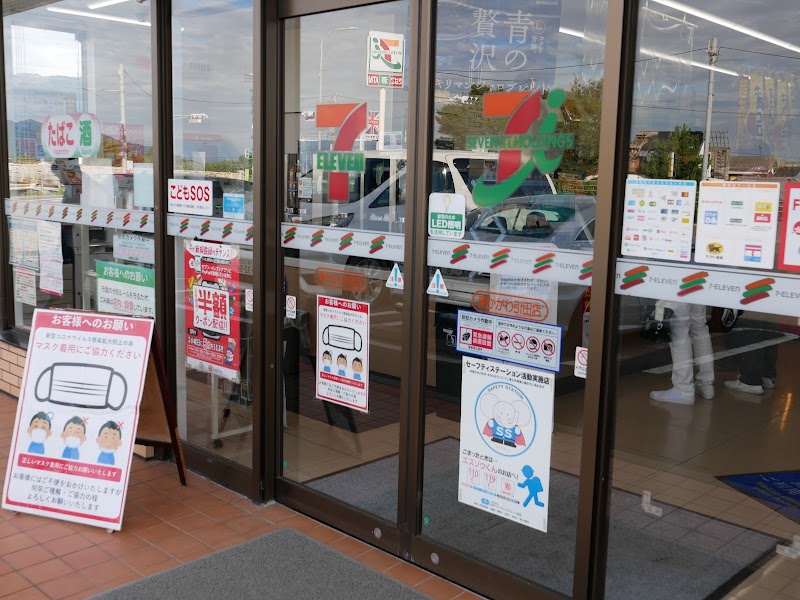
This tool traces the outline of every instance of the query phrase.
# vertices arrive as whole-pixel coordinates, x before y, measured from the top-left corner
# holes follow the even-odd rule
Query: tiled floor
[[[431,598],[441,600],[479,600],[479,596],[278,504],[260,505],[190,472],[188,488],[180,486],[174,464],[155,461],[146,462],[137,458],[134,462],[122,531],[110,534],[102,529],[0,510],[0,597],[21,600],[45,598],[58,599],[78,599],[159,572],[283,527],[296,529],[363,563],[373,569],[415,588]],[[5,474],[16,407],[16,400],[0,393],[0,473]]]

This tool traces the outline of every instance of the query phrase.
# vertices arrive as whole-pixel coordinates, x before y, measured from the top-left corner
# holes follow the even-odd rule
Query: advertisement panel
[[[153,320],[129,317],[111,317],[94,313],[36,310],[34,314],[4,487],[2,507],[6,509],[117,530],[121,529],[128,482],[153,329]]]
[[[240,378],[239,371],[241,349],[239,300],[241,291],[239,279],[240,271],[240,252],[237,246],[184,240],[185,314],[186,336],[185,349],[188,366],[238,383]]]
[[[695,251],[695,261],[699,263],[744,267],[759,269],[772,269],[774,265],[780,187],[780,183],[702,181],[700,185]]]
[[[800,272],[800,183],[785,183],[782,220],[782,226],[780,232],[780,241],[778,261],[778,268],[786,271]]]

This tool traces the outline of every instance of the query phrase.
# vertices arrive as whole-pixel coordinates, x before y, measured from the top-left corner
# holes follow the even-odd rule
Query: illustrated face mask
[[[358,332],[351,328],[333,325],[328,325],[323,332],[322,339],[323,343],[338,349],[354,351],[360,352],[363,347],[363,341],[362,337]]]
[[[325,366],[330,367],[331,365],[331,361],[326,359],[326,360],[323,361],[324,365]]]
[[[127,382],[123,376],[109,367],[76,363],[56,363],[42,372],[37,381],[35,389],[36,400],[78,408],[100,409],[107,408],[118,410],[124,405],[127,393]]]
[[[39,443],[44,443],[47,438],[47,433],[44,429],[40,429],[36,428],[31,433],[31,438],[32,442]]]
[[[81,443],[80,437],[72,436],[68,436],[65,440],[65,445],[69,448],[76,448],[80,447]]]

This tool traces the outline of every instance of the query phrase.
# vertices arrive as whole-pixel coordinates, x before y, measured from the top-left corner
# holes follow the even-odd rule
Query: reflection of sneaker
[[[693,405],[695,402],[694,394],[686,394],[674,388],[668,390],[658,391],[654,391],[650,393],[650,398],[657,401],[685,405]]]
[[[776,380],[774,378],[762,377],[762,385],[764,389],[774,389],[776,384]]]
[[[695,393],[705,400],[713,400],[715,393],[714,387],[712,383],[695,383]]]
[[[746,384],[737,379],[738,380],[733,380],[725,381],[723,385],[727,388],[736,391],[757,395],[764,395],[764,387],[761,385],[754,385]]]

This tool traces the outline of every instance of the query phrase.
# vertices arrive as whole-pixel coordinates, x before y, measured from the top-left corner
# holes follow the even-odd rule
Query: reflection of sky
[[[665,6],[655,0],[642,0],[638,41],[640,47],[679,57],[687,62],[708,64],[706,48],[710,37],[719,38],[720,56],[716,66],[738,75],[716,72],[712,130],[727,132],[733,155],[754,155],[774,153],[786,160],[800,161],[800,143],[794,140],[800,132],[796,115],[800,115],[800,98],[793,90],[800,82],[795,75],[799,66],[800,54],[706,19]],[[708,82],[708,70],[689,64],[681,64],[640,56],[636,72],[635,108],[632,130],[670,130],[684,122],[696,130],[704,130]],[[699,8],[713,16],[729,20],[737,27],[744,26],[781,40],[798,43],[795,24],[800,16],[800,5],[794,0],[779,0],[769,3],[769,10],[760,10],[751,2],[724,0],[681,0],[684,5]],[[763,103],[759,109],[757,94],[761,96]]]
[[[407,2],[388,3],[304,17],[291,21],[287,27],[299,27],[299,37],[294,48],[287,45],[286,70],[294,69],[299,77],[299,106],[296,90],[287,88],[286,112],[313,112],[320,99],[320,76],[322,85],[321,94],[323,103],[367,102],[367,111],[379,111],[380,89],[366,86],[367,37],[370,30],[404,35],[406,44],[405,89],[389,89],[386,93],[386,115],[384,132],[406,130],[408,105],[407,84],[410,66],[408,58],[413,52],[413,40],[409,40],[409,6]],[[317,132],[313,121],[301,121],[301,138],[317,139]],[[295,62],[298,51],[300,58],[299,69]],[[341,29],[355,27],[351,30]]]
[[[124,101],[127,124],[143,127],[145,144],[152,144],[151,92],[150,27],[51,12],[42,7],[4,18],[7,65],[14,67],[7,71],[9,87],[7,94],[9,120],[17,122],[30,119],[40,122],[47,116],[67,109],[92,112],[104,123],[120,123],[122,99],[119,70],[121,64],[125,73],[125,90]],[[133,2],[99,9],[98,14],[110,14],[140,21],[149,21],[149,7]],[[86,2],[69,1],[53,3],[52,7],[87,11]]]
[[[684,60],[682,64],[644,54],[638,55],[632,130],[669,130],[684,122],[694,129],[703,130],[709,72],[694,64],[708,62],[705,48],[710,37],[718,37],[722,52],[717,66],[740,75],[717,73],[712,129],[727,132],[734,154],[776,153],[799,162],[800,100],[795,93],[800,53],[651,0],[641,0],[639,44],[642,49]],[[469,81],[500,85],[568,87],[574,77],[590,79],[602,76],[606,0],[554,0],[547,6],[531,0],[439,0],[435,72],[438,89],[454,95],[468,91]],[[60,94],[95,111],[104,123],[120,119],[119,64],[124,65],[127,122],[144,126],[147,144],[152,140],[151,112],[150,27],[55,13],[40,8],[5,18],[8,63],[10,119],[44,118],[35,111]],[[240,153],[251,145],[252,0],[174,0],[175,115],[208,114],[203,124],[192,124],[180,116],[175,122],[177,136],[221,136]],[[288,91],[287,112],[313,111],[318,100],[321,74],[323,102],[367,101],[370,111],[378,110],[379,90],[365,86],[366,37],[369,29],[406,34],[407,56],[414,42],[408,31],[408,2],[400,1],[299,18],[299,40],[286,54],[300,53],[300,67],[287,63],[299,76],[297,88]],[[800,4],[795,0],[773,0],[766,11],[745,0],[679,0],[689,5],[785,41],[800,43],[796,33]],[[407,97],[405,90],[387,91],[387,130],[406,129]],[[130,1],[100,9],[95,12],[141,21],[149,21],[149,5]],[[512,16],[530,14],[545,39],[542,53],[531,51],[533,28],[511,32]],[[12,23],[29,27],[23,55],[15,54],[18,39],[10,34]],[[50,6],[87,11],[86,1],[68,0]],[[478,65],[480,47],[494,46],[494,58]],[[76,61],[76,50],[80,45],[91,59],[82,68]],[[305,136],[316,137],[312,122],[300,121]],[[325,37],[323,63],[320,71],[320,40]],[[81,82],[73,81],[81,68],[86,69]],[[413,76],[414,66],[407,62],[405,74]],[[15,102],[14,98],[33,98],[35,102]],[[352,26],[353,31],[331,31]]]

